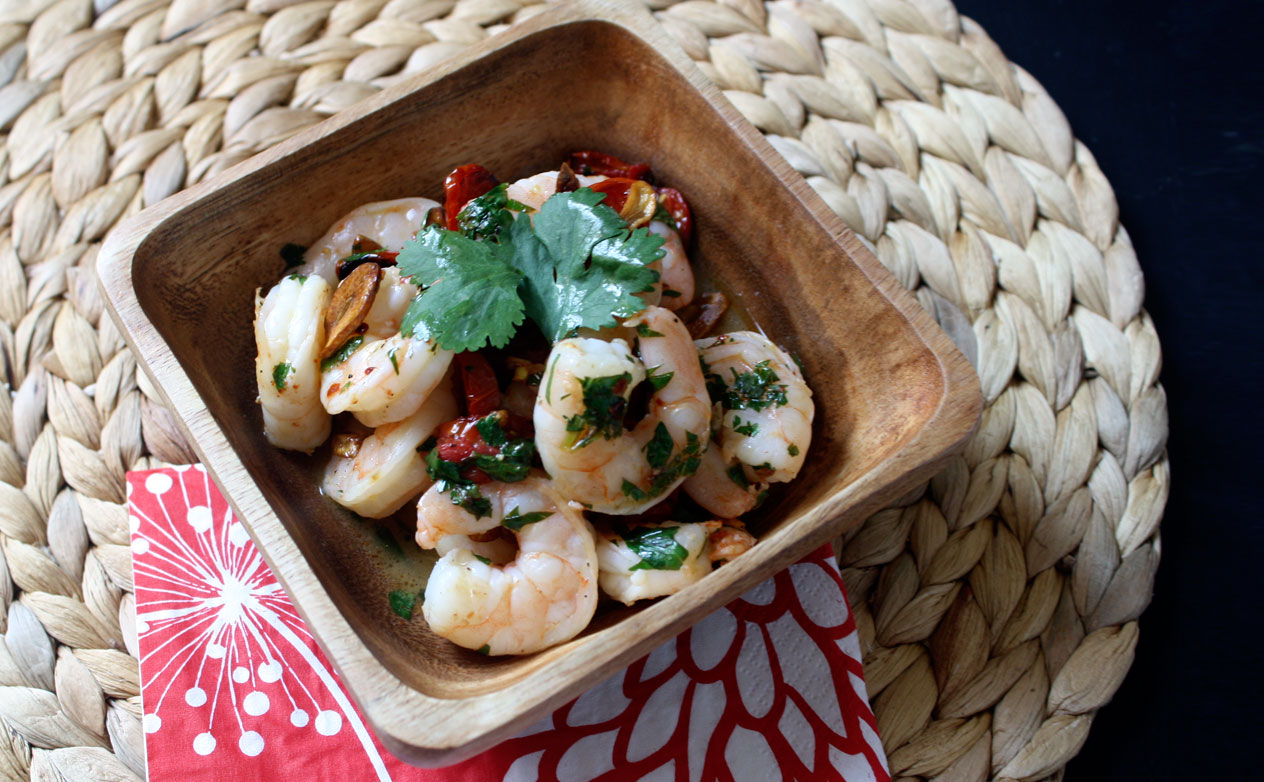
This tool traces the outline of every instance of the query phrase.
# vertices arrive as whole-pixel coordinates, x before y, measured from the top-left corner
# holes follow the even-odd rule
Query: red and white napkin
[[[128,474],[149,782],[416,781],[460,782],[551,780],[559,782],[841,780],[886,782],[890,777],[865,692],[856,629],[828,545],[764,583],[512,739],[460,765],[428,770],[411,767],[392,757],[375,738],[286,595],[203,468],[197,465]]]

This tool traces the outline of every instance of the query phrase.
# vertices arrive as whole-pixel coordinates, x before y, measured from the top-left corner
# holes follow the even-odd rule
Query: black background
[[[1262,717],[1261,577],[1264,573],[1264,529],[1256,487],[1261,481],[1261,334],[1264,255],[1259,212],[1264,155],[1264,13],[1256,0],[1145,3],[1104,0],[957,0],[958,10],[981,24],[1009,57],[1038,79],[1066,114],[1077,136],[1089,146],[1112,185],[1147,281],[1145,305],[1155,321],[1163,350],[1162,377],[1170,414],[1171,494],[1162,526],[1162,555],[1153,602],[1142,617],[1137,659],[1113,702],[1099,712],[1081,755],[1069,764],[1067,780],[1217,780],[1259,778]]]

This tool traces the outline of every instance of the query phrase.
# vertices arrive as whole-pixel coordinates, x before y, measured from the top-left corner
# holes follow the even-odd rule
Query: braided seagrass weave
[[[665,28],[938,320],[978,370],[987,405],[978,435],[942,474],[895,507],[878,513],[839,544],[839,556],[865,644],[867,680],[895,777],[951,780],[1057,778],[1085,740],[1094,714],[1116,691],[1132,660],[1159,555],[1158,524],[1168,491],[1166,409],[1157,336],[1142,307],[1142,275],[1107,181],[1047,93],[946,0],[650,0]],[[0,5],[0,373],[12,392],[0,398],[0,779],[133,780],[144,773],[124,471],[196,458],[103,312],[93,265],[102,238],[119,220],[539,10],[527,0],[8,0]]]

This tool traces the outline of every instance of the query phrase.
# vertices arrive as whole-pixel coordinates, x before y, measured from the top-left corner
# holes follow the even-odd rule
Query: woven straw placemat
[[[895,777],[953,780],[1058,778],[1130,666],[1159,555],[1158,523],[1168,494],[1167,423],[1157,335],[1142,306],[1142,275],[1108,182],[1045,90],[946,0],[650,0],[657,16],[678,42],[941,323],[979,371],[987,404],[978,435],[941,475],[845,538],[839,556],[865,643],[867,680]],[[0,394],[0,755],[0,778],[128,781],[144,773],[124,471],[196,458],[103,311],[93,266],[101,240],[119,220],[545,7],[520,0],[5,0],[0,6],[0,377],[13,393]]]

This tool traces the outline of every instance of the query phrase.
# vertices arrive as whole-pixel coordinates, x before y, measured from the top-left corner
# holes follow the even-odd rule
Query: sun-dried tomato
[[[445,202],[444,207],[448,230],[458,230],[457,216],[463,207],[471,200],[485,194],[499,184],[499,180],[484,167],[476,164],[468,164],[457,167],[445,178],[444,185]]]
[[[659,199],[662,207],[673,217],[683,244],[688,244],[693,234],[693,222],[691,210],[687,202],[681,193],[674,188],[666,187],[659,189]]]
[[[568,163],[575,172],[586,175],[599,175],[635,179],[645,179],[650,172],[650,166],[646,164],[631,164],[611,155],[593,150],[583,150],[570,153]]]

